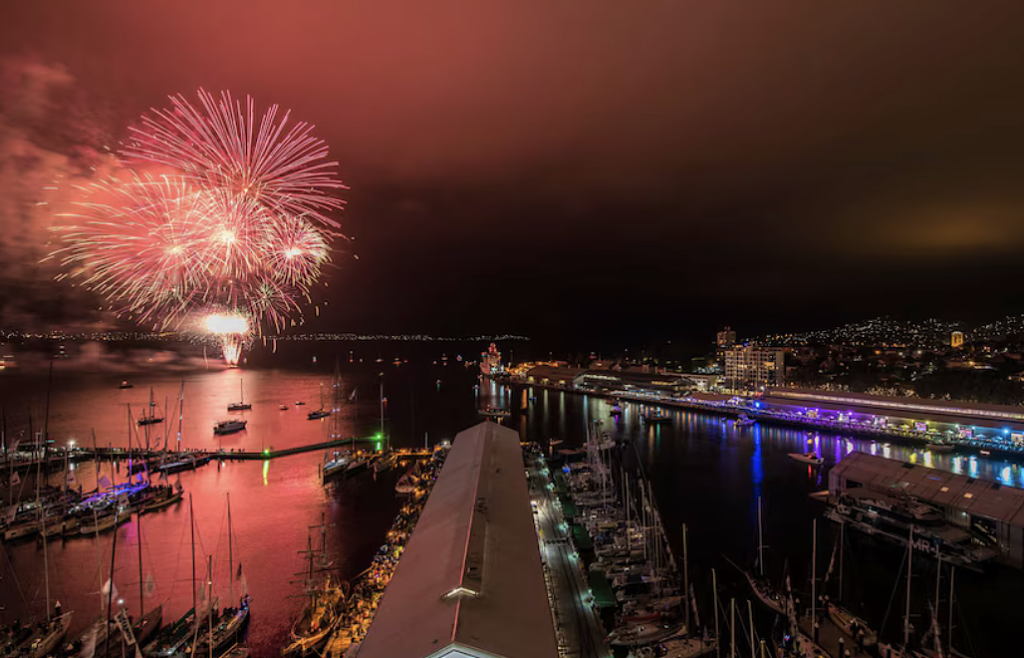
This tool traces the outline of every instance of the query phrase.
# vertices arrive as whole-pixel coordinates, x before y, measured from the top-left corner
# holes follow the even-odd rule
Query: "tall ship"
[[[481,354],[480,368],[482,376],[493,376],[504,372],[504,368],[502,364],[500,351],[497,349],[496,344],[492,342],[486,351]]]
[[[313,653],[320,654],[330,635],[341,622],[340,606],[346,600],[343,584],[329,576],[330,564],[326,557],[326,524],[322,521],[320,526],[321,540],[319,551],[314,549],[311,535],[308,539],[306,554],[308,563],[306,573],[297,574],[303,577],[305,605],[302,612],[295,621],[290,632],[290,642],[282,651],[283,655],[293,654],[302,655]]]

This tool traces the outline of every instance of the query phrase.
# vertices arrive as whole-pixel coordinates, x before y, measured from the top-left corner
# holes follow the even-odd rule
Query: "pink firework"
[[[205,90],[198,90],[199,106],[193,106],[183,95],[171,96],[171,109],[154,109],[142,118],[142,126],[132,128],[133,140],[122,152],[130,165],[153,163],[171,166],[202,188],[219,189],[254,200],[276,213],[310,218],[329,230],[340,226],[328,213],[342,209],[344,201],[330,194],[331,190],[347,189],[336,175],[337,162],[327,161],[328,151],[325,143],[311,134],[313,126],[303,122],[289,124],[289,111],[280,116],[278,105],[270,106],[257,123],[253,99],[247,96],[244,104],[223,91],[219,100]]]

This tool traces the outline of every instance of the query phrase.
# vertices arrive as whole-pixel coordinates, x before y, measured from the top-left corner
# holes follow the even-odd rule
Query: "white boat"
[[[822,465],[824,461],[822,457],[818,457],[813,453],[788,453],[788,456],[796,461],[807,464],[814,465]]]
[[[349,457],[347,452],[340,453],[336,452],[331,459],[325,459],[321,472],[323,481],[335,476],[345,473],[349,463]]]
[[[253,406],[244,402],[244,394],[243,381],[240,377],[240,401],[235,403],[230,403],[227,407],[227,411],[233,411],[250,410]]]
[[[123,509],[115,513],[109,513],[91,520],[86,517],[86,522],[81,525],[79,530],[82,535],[89,535],[104,532],[111,529],[129,519],[131,514],[128,509]]]
[[[246,429],[247,424],[247,420],[224,420],[215,424],[214,429],[214,435],[224,435],[239,432]]]
[[[735,426],[740,427],[753,426],[757,421],[749,417],[745,414],[740,414],[736,421],[734,423]]]

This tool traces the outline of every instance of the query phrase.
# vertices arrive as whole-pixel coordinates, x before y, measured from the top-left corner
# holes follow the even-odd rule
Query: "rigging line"
[[[901,561],[900,570],[895,580],[895,584],[891,594],[881,626],[879,628],[879,633],[884,632],[895,597],[897,590],[902,590],[902,575],[906,566],[907,560],[905,559]],[[910,550],[909,545],[907,550]]]

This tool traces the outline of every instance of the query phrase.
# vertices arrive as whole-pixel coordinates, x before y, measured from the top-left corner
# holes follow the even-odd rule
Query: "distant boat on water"
[[[230,403],[227,408],[228,411],[233,411],[250,410],[253,406],[244,402],[244,386],[243,381],[240,377],[240,401],[235,403]]]

